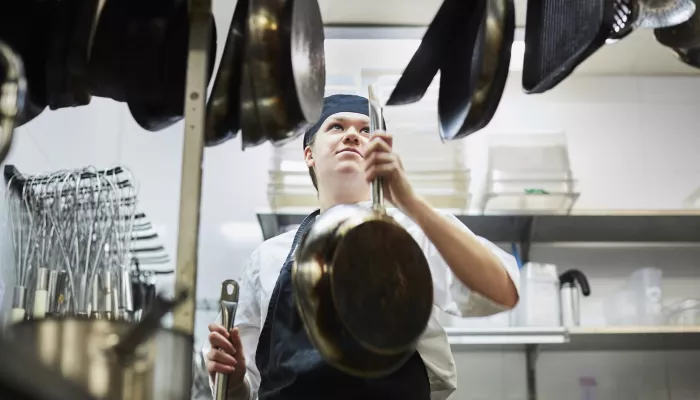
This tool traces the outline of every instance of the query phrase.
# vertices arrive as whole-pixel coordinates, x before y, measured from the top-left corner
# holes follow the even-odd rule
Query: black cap
[[[321,116],[317,122],[307,130],[304,136],[303,147],[304,149],[308,145],[327,118],[337,113],[348,112],[361,114],[369,116],[369,103],[367,98],[361,96],[353,95],[337,94],[329,96],[324,99],[324,104]]]

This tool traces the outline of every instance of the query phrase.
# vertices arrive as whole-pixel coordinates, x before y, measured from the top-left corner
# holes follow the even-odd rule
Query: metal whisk
[[[13,320],[20,320],[28,316],[26,310],[31,309],[30,317],[41,318],[46,314],[73,315],[96,318],[128,318],[131,299],[129,269],[131,262],[129,251],[136,205],[136,190],[131,183],[131,174],[119,167],[105,171],[99,171],[92,166],[82,169],[59,171],[52,174],[35,176],[14,176],[8,180],[7,201],[8,217],[11,227],[17,275],[13,304]]]

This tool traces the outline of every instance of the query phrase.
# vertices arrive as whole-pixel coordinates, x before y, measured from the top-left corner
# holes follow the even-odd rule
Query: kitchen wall
[[[512,75],[498,112],[488,128],[466,139],[468,161],[473,174],[473,190],[478,197],[485,156],[486,137],[495,133],[565,132],[569,142],[571,163],[581,194],[575,209],[679,209],[684,199],[700,185],[700,136],[695,128],[700,122],[700,78],[574,76],[548,94],[527,96],[521,92],[519,75]],[[17,131],[8,163],[13,163],[24,173],[36,173],[91,164],[103,169],[116,163],[130,168],[140,185],[140,206],[154,224],[173,260],[176,252],[182,124],[154,133],[143,131],[133,121],[124,105],[96,98],[89,107],[46,113]],[[237,274],[247,255],[263,240],[255,219],[255,210],[267,204],[265,189],[271,148],[265,145],[242,152],[239,139],[206,150],[201,218],[198,297],[205,298],[217,297],[219,281]],[[698,353],[612,353],[542,354],[538,363],[540,399],[579,398],[579,377],[592,377],[597,380],[599,399],[700,399],[700,386],[690,373],[700,367]],[[584,323],[599,323],[602,297],[616,288],[635,267],[656,265],[663,268],[667,278],[664,289],[670,297],[698,295],[700,284],[700,252],[696,249],[634,249],[556,248],[534,248],[531,259],[581,269],[591,277],[594,294],[584,302]],[[520,352],[456,353],[460,372],[459,399],[525,399],[524,356]],[[198,316],[198,340],[204,340],[207,322],[214,314],[201,312]],[[0,278],[12,275],[7,261],[0,266]],[[624,391],[621,385],[630,383],[635,391]],[[165,291],[172,282],[163,281]]]

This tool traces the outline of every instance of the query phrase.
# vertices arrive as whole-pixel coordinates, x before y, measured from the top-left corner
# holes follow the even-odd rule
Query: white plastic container
[[[515,321],[518,326],[548,327],[561,325],[560,308],[559,283],[559,278],[556,265],[551,264],[526,263],[521,270],[521,299],[515,311]]]

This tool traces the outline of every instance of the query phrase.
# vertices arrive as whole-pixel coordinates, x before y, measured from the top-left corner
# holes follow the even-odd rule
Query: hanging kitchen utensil
[[[87,70],[90,47],[98,10],[99,0],[63,0],[52,2],[44,2],[52,8],[52,17],[50,22],[46,61],[46,78],[47,100],[50,110],[87,105],[91,99],[88,81]]]
[[[700,13],[695,12],[687,21],[675,26],[672,26],[664,28],[655,29],[654,32],[655,37],[658,42],[667,47],[683,49],[691,49],[696,47],[700,47]],[[694,0],[694,3],[697,9],[696,1]]]
[[[475,52],[476,43],[485,17],[487,0],[468,1],[472,6],[468,14],[462,14],[468,19],[457,33],[450,40],[452,45],[443,60],[441,67],[438,108],[440,135],[443,140],[451,140],[456,138],[463,125],[472,104],[472,100],[480,69],[473,66],[482,64],[482,54]]]
[[[409,233],[386,213],[383,202],[382,183],[378,178],[372,184],[372,208],[368,209],[357,205],[340,205],[323,212],[300,241],[292,269],[292,281],[296,306],[310,339],[321,355],[328,363],[349,374],[368,378],[388,375],[400,367],[413,353],[430,317],[433,300],[433,289],[430,269],[422,250]],[[375,95],[375,89],[370,87],[370,131],[375,133],[382,125],[382,112]]]
[[[580,298],[581,294],[586,297],[590,295],[591,291],[587,277],[579,270],[572,269],[564,272],[559,276],[560,286],[561,323],[564,327],[575,327],[580,326],[581,311],[580,306]],[[580,293],[579,289],[580,284]]]
[[[606,43],[613,43],[624,38],[636,29],[639,20],[640,12],[640,5],[639,0],[613,0],[614,4],[614,21],[612,29],[608,36]]]
[[[601,47],[614,31],[615,0],[582,0],[572,1],[550,0],[528,0],[525,35],[525,48],[522,78],[523,89],[527,94],[543,93],[555,87],[573,72],[575,68]]]
[[[3,2],[0,14],[0,38],[16,52],[22,60],[27,82],[27,87],[23,111],[16,117],[15,126],[19,127],[35,118],[46,108],[46,79],[45,75],[46,55],[45,50],[50,31],[44,28],[50,25],[51,9],[49,2],[37,0]],[[25,28],[32,25],[32,29]]]
[[[243,149],[254,146],[265,140],[280,145],[299,136],[311,124],[315,123],[320,117],[322,110],[326,76],[325,71],[324,40],[323,24],[317,0],[251,0],[245,36],[246,44],[246,60],[250,77],[252,100],[256,107],[261,133],[243,131]],[[253,109],[243,108],[244,113]]]
[[[225,280],[222,284],[222,288],[220,298],[220,311],[222,315],[222,324],[228,333],[233,329],[239,296],[239,284],[234,280]],[[215,382],[216,386],[215,395],[215,400],[226,400],[226,396],[228,387],[228,374],[217,373]]]
[[[237,0],[224,50],[214,82],[212,90],[207,106],[205,140],[207,146],[215,146],[235,137],[240,129],[241,98],[241,82],[245,50],[244,48],[245,42],[244,33],[246,26],[249,5],[248,0]]]
[[[185,80],[189,29],[188,1],[182,0],[164,0],[156,2],[144,2],[137,0],[108,0],[100,14],[91,50],[89,69],[91,89],[94,95],[127,103],[134,120],[143,128],[152,131],[161,130],[182,119],[184,111]],[[215,59],[216,31],[212,15],[210,46],[208,50],[209,64],[207,80],[211,77]]]
[[[18,54],[0,39],[0,162],[4,161],[10,149],[11,145],[17,117],[21,114],[24,106],[26,91],[26,82],[24,71],[23,63]]]
[[[635,28],[646,28],[651,29],[675,26],[687,22],[694,14],[696,9],[696,5],[693,0],[638,0],[640,10],[638,19],[635,24]]]
[[[192,373],[191,353],[192,347],[191,336],[160,327],[160,319],[184,299],[184,293],[171,301],[158,296],[157,305],[138,323],[134,324],[123,321],[95,320],[71,317],[23,321],[10,327],[8,334],[16,348],[39,359],[41,363],[68,380],[77,384],[99,399],[125,399],[129,398],[152,399],[186,399],[190,396]]]
[[[417,50],[407,65],[392,92],[386,103],[389,106],[410,104],[419,101],[424,95],[441,66],[446,55],[449,50],[453,35],[464,26],[460,23],[463,16],[470,15],[474,12],[477,2],[455,0],[444,0],[426,31]]]
[[[496,111],[503,93],[509,72],[511,51],[515,29],[515,13],[513,0],[488,0],[478,36],[474,48],[474,55],[471,67],[474,72],[475,80],[471,83],[474,87],[469,108],[461,125],[453,135],[441,138],[449,140],[461,139],[485,127],[491,120]],[[442,129],[440,133],[449,133]]]

